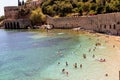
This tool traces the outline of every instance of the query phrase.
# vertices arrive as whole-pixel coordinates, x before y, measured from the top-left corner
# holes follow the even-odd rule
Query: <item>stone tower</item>
[[[18,0],[18,6],[21,6],[21,4],[20,0]]]
[[[26,4],[25,3],[24,0],[22,0],[22,5]]]

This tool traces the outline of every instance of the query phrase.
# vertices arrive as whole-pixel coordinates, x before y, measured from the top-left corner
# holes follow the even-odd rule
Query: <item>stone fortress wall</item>
[[[16,6],[8,6],[4,7],[5,18],[6,17],[8,19],[17,19],[18,17],[18,7]]]
[[[120,35],[120,13],[109,13],[107,14],[101,14],[90,16],[82,16],[70,17],[66,17],[54,18],[47,16],[47,24],[53,25],[54,28],[73,28],[80,27],[82,29],[91,30],[95,31],[109,34]]]
[[[4,20],[5,29],[26,29],[31,26],[30,22],[31,24],[30,20],[26,19],[6,19],[8,20]]]
[[[5,18],[6,18],[4,21],[4,28],[7,29],[25,29],[31,26],[31,24],[30,20],[26,18],[27,19],[24,19],[20,17],[19,16],[19,7],[17,6],[8,6],[4,7]]]

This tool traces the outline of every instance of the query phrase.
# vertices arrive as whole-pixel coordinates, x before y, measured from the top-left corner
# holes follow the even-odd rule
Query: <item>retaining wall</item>
[[[87,30],[91,30],[95,31],[109,34],[120,35],[120,13],[110,13],[108,14],[100,14],[92,16],[83,16],[71,17],[67,17],[53,18],[49,16],[47,16],[47,24],[53,25],[55,29],[56,28],[73,28],[80,27]]]

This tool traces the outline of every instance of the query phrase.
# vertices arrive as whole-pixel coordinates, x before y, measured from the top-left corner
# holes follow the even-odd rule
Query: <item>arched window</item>
[[[12,30],[13,27],[12,22],[10,22],[10,27]]]
[[[14,21],[13,25],[14,23],[14,29],[16,29],[16,23]]]
[[[20,26],[18,21],[17,24],[17,28],[20,29]]]
[[[118,24],[120,24],[119,20],[117,23]]]
[[[8,28],[7,26],[8,30],[10,28],[10,24],[8,22],[7,24]]]
[[[7,29],[7,24],[5,22],[5,29]]]

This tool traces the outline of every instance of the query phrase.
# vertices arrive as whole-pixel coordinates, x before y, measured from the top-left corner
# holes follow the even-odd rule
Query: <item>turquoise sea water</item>
[[[98,51],[99,52],[89,52],[89,48],[91,50],[95,48],[95,43],[99,41],[98,40],[94,35],[91,35],[83,32],[79,33],[73,31],[65,30],[53,30],[48,32],[40,30],[38,31],[15,30],[0,30],[0,80],[117,80],[116,77],[108,78],[106,78],[104,74],[106,73],[105,66],[104,62],[101,64],[96,61],[92,57],[93,54],[100,56],[98,57],[103,57],[102,53],[108,50],[105,50],[105,47],[103,40],[99,40],[100,41],[99,42],[103,43],[101,47],[97,47]],[[68,76],[65,74],[61,72],[64,67],[65,71],[69,72]],[[74,63],[78,63],[78,68],[76,69],[73,67]],[[84,54],[88,55],[87,56],[87,59],[83,59],[82,55]],[[79,65],[82,64],[84,68],[80,69]],[[66,60],[68,62],[68,66],[65,65]],[[57,52],[61,51],[60,52],[60,53]],[[60,64],[57,63],[60,62]]]

